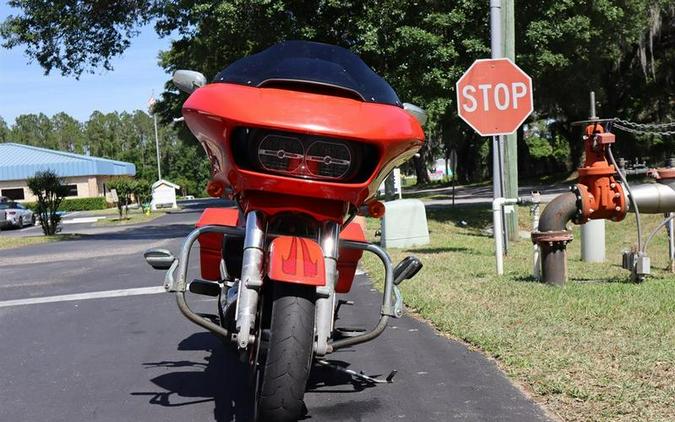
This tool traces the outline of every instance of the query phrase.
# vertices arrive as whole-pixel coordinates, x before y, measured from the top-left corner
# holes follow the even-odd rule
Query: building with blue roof
[[[34,197],[27,186],[26,180],[39,171],[51,170],[63,178],[69,189],[69,197],[89,197],[104,196],[107,190],[105,184],[111,177],[120,176],[134,176],[136,172],[135,165],[131,163],[77,154],[14,143],[0,143],[0,195],[19,201],[35,201]]]

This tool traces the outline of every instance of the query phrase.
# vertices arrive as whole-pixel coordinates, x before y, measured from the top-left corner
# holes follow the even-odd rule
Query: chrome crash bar
[[[340,246],[346,248],[363,250],[374,254],[382,261],[385,271],[385,276],[382,307],[381,314],[378,324],[371,330],[359,335],[329,342],[329,351],[331,352],[341,348],[349,347],[358,344],[364,343],[374,339],[382,333],[386,327],[390,317],[399,318],[402,313],[402,297],[398,288],[394,282],[394,270],[391,259],[387,252],[379,246],[369,243],[342,240]],[[392,304],[392,297],[396,298]]]
[[[232,333],[223,327],[199,315],[192,310],[187,303],[185,295],[187,287],[187,277],[190,253],[195,241],[204,233],[220,233],[226,236],[243,238],[245,231],[241,228],[225,226],[207,225],[198,228],[194,230],[187,236],[182,245],[179,256],[173,263],[171,267],[167,272],[165,278],[164,286],[167,292],[175,292],[177,304],[181,312],[192,322],[224,338],[229,339]],[[178,270],[178,278],[173,277],[176,270]]]
[[[245,232],[243,228],[212,225],[207,225],[195,229],[187,236],[182,245],[178,258],[174,258],[165,276],[164,286],[167,291],[175,293],[178,306],[181,312],[192,322],[216,334],[229,339],[233,333],[192,311],[186,301],[185,294],[188,285],[187,280],[190,253],[195,242],[202,233],[220,233],[225,236],[243,238]],[[385,329],[390,317],[399,318],[402,313],[402,297],[396,284],[398,280],[394,280],[394,270],[391,259],[387,252],[379,246],[370,243],[342,240],[339,246],[350,249],[358,249],[375,254],[383,264],[385,272],[384,288],[382,305],[378,324],[371,330],[359,335],[329,342],[328,346],[329,352],[369,341],[379,336]],[[153,251],[157,253],[158,249],[146,252],[146,260]],[[165,254],[171,254],[167,250]],[[177,278],[173,275],[177,272]]]

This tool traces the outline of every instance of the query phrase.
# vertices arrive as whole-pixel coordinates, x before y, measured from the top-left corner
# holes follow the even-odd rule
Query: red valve
[[[614,134],[606,132],[601,124],[596,123],[586,126],[584,138],[585,148],[585,159],[584,166],[578,169],[579,177],[579,183],[573,188],[577,196],[577,205],[579,209],[579,214],[575,219],[575,223],[582,224],[592,219],[610,219],[614,221],[620,221],[625,217],[627,210],[627,203],[623,188],[614,178],[616,171],[615,167],[607,162],[606,155],[606,148],[615,142]]]

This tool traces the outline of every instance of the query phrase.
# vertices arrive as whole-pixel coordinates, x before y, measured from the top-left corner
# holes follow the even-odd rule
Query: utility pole
[[[517,133],[513,134],[504,136],[504,178],[505,192],[504,196],[507,198],[518,198],[518,169],[517,146]],[[515,31],[514,0],[501,0],[502,28],[503,39],[502,37],[503,56],[516,63],[515,56]],[[507,232],[510,240],[515,241],[519,239],[517,206],[505,206],[506,213],[505,217]]]
[[[504,160],[503,135],[492,136],[493,168],[493,200],[505,196],[505,191],[504,182],[502,178]],[[503,58],[502,39],[502,7],[501,0],[490,0],[490,17],[491,39],[491,58]],[[504,240],[504,252],[508,251],[508,242],[506,234],[506,226],[503,224],[504,216],[502,211],[502,227],[494,227],[495,237],[497,237],[497,231],[501,231],[504,235],[502,237]]]
[[[162,179],[161,171],[160,152],[159,145],[158,132],[157,121],[157,117],[156,113],[153,113],[154,124],[154,128],[156,147],[157,160],[158,180]]]
[[[154,107],[156,103],[156,99],[154,97],[154,90],[153,93],[148,101],[148,108],[149,112],[153,117],[154,127],[154,131],[156,147],[157,166],[158,174],[158,180],[162,180],[161,169],[160,154],[158,133],[157,116]]]

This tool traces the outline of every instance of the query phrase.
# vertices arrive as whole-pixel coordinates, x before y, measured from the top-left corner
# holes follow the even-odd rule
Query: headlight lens
[[[338,141],[327,141],[308,137],[304,138],[274,134],[270,134],[263,137],[257,147],[257,155],[258,161],[263,169],[273,173],[281,173],[295,176],[322,179],[342,179],[346,177],[352,168],[352,152],[348,144]]]
[[[271,171],[278,171],[288,173],[295,173],[302,166],[305,155],[303,144],[298,138],[274,135],[267,135],[260,143],[258,147],[258,158],[262,167],[266,170]]]
[[[295,133],[240,127],[234,130],[232,137],[232,152],[234,160],[239,167],[256,171],[260,171],[292,177],[348,183],[360,183],[366,181],[372,174],[379,159],[377,148],[367,143],[362,142]]]
[[[352,155],[349,148],[346,144],[322,141],[315,141],[309,147],[305,155],[305,164],[309,173],[314,176],[325,178],[342,178],[347,174],[351,167],[352,161]]]

